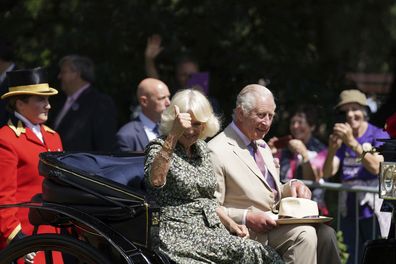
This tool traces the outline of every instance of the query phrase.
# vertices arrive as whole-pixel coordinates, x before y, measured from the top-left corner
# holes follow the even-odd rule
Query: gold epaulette
[[[15,127],[15,126],[11,120],[11,119],[9,120],[7,125],[9,126],[11,130],[13,130],[17,137],[19,137],[22,133],[26,133],[26,130],[21,121],[19,120],[17,124],[17,127]]]
[[[55,131],[49,127],[45,125],[43,125],[44,130],[47,132],[54,134],[57,132]]]

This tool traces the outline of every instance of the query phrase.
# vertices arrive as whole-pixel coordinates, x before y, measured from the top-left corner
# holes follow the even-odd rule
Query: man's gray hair
[[[274,97],[272,93],[269,89],[264,86],[257,84],[252,84],[245,86],[238,95],[236,101],[236,107],[234,110],[234,114],[236,108],[240,107],[244,113],[248,113],[255,107],[257,98],[261,97],[265,98],[270,97],[274,100],[274,104],[275,102]]]
[[[93,82],[95,78],[94,69],[94,65],[91,59],[90,58],[78,55],[67,55],[60,60],[59,65],[60,66],[61,66],[65,63],[70,63],[71,68],[75,71],[80,73],[80,77],[84,80],[91,83]]]

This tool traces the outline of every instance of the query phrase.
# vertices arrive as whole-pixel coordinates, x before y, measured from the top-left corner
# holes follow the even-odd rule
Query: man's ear
[[[83,79],[81,76],[81,72],[77,71],[78,70],[73,70],[74,74],[74,80],[79,79]]]
[[[238,122],[242,120],[243,120],[244,116],[244,112],[242,108],[239,105],[235,110],[235,118]]]
[[[148,102],[148,100],[147,96],[143,96],[145,95],[139,97],[139,104],[144,107],[146,107]]]

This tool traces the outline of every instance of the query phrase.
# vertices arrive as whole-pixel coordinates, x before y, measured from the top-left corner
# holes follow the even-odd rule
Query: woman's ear
[[[26,103],[19,99],[16,99],[15,103],[15,107],[17,112],[21,112],[23,109],[25,104]]]

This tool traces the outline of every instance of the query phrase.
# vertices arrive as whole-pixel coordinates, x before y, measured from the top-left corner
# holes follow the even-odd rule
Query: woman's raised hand
[[[185,130],[191,128],[191,119],[192,121],[191,114],[189,113],[180,113],[179,107],[176,104],[174,107],[175,115],[175,119],[173,123],[173,128],[172,126],[171,134],[175,135],[178,139],[183,134]]]
[[[335,123],[333,130],[333,134],[343,140],[341,141],[347,145],[350,145],[350,143],[355,141],[353,134],[353,132],[351,126],[347,123],[337,123],[336,125]]]

